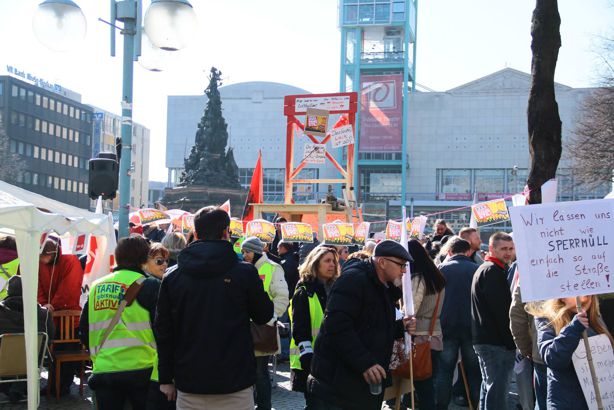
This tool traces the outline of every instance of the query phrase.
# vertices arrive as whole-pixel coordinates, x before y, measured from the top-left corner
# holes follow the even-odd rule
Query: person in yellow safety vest
[[[149,246],[144,237],[120,238],[115,251],[115,258],[117,265],[113,272],[99,279],[92,284],[87,302],[83,308],[79,326],[82,341],[89,349],[93,365],[93,373],[88,382],[89,387],[96,392],[96,407],[100,410],[122,409],[127,399],[135,410],[145,410],[149,383],[156,356],[156,344],[151,324],[155,313],[158,284],[153,278],[148,278],[141,268],[148,260]]]
[[[241,238],[237,238],[233,244],[233,248],[234,252],[238,255],[241,260],[243,260],[243,256],[241,248],[241,246],[243,242],[246,238],[244,237],[239,237]]]
[[[340,268],[338,255],[335,249],[323,246],[318,246],[309,253],[305,261],[299,268],[300,278],[291,302],[289,311],[292,335],[290,346],[290,359],[292,390],[305,393],[306,408],[312,408],[311,397],[306,388],[307,379],[310,372],[311,361],[313,354],[313,348],[323,319],[326,306],[327,296],[333,283],[340,274]]]
[[[288,291],[287,284],[285,280],[283,268],[279,265],[269,260],[264,250],[265,245],[261,240],[256,237],[248,237],[241,243],[241,249],[245,262],[252,263],[256,268],[263,283],[265,291],[269,296],[274,305],[274,317],[269,324],[275,326],[276,319],[284,314],[288,306]],[[279,348],[277,352],[255,352],[256,357],[257,369],[255,391],[256,389],[256,403],[258,409],[271,409],[271,385],[270,376],[268,370],[268,364],[271,354],[279,353]],[[278,347],[280,345],[278,335]]]
[[[10,278],[18,274],[19,268],[19,259],[18,259],[16,243],[14,237],[7,235],[2,235],[0,238],[0,300],[7,298],[8,288],[8,282]]]

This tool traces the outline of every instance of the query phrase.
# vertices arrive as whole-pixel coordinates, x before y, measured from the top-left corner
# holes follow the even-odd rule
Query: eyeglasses
[[[159,258],[155,258],[154,261],[156,265],[160,266],[166,264],[168,264],[168,260],[167,259]]]
[[[382,257],[382,259],[384,259],[393,263],[397,265],[402,270],[406,269],[406,266],[407,262],[400,263],[394,260],[388,258]]]

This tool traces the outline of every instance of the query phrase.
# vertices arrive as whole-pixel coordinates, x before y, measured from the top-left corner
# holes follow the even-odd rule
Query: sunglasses
[[[406,268],[406,266],[407,262],[405,262],[401,263],[394,260],[388,258],[382,257],[382,259],[384,259],[395,264],[401,268],[402,270]]]
[[[160,266],[166,264],[168,264],[168,260],[167,259],[159,258],[155,258],[154,261],[156,265]]]

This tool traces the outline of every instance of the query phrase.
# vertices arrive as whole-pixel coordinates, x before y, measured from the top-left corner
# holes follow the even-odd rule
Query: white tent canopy
[[[56,201],[0,181],[0,227],[14,229],[20,263],[20,269],[22,280],[28,380],[28,409],[36,409],[38,405],[39,377],[37,365],[37,303],[39,252],[41,235],[45,232],[54,231],[60,234],[69,233],[89,233],[99,236],[108,236],[115,235],[108,215],[97,214]]]

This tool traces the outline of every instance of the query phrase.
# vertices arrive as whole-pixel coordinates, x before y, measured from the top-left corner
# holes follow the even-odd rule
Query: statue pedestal
[[[188,187],[165,188],[164,196],[160,202],[169,209],[182,209],[193,213],[206,206],[220,206],[229,199],[231,206],[231,216],[241,219],[244,206],[247,195],[247,191],[242,189],[222,188],[192,185]]]

